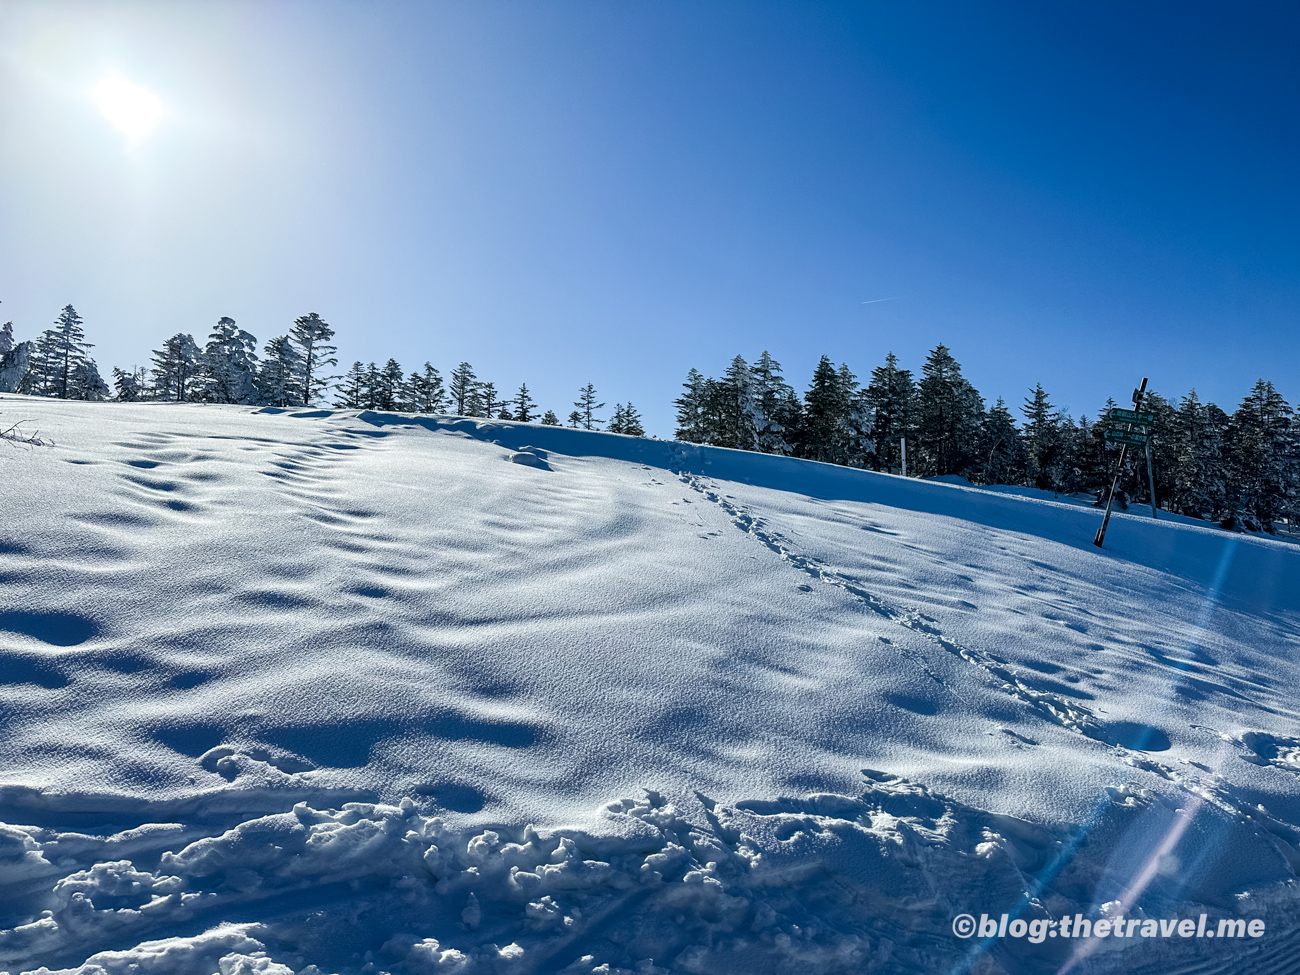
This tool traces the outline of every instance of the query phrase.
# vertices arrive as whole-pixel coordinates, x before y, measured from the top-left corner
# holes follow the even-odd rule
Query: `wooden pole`
[[[1149,437],[1146,446],[1146,459],[1148,475],[1150,496],[1150,504],[1153,519],[1157,519],[1156,506],[1156,500],[1154,490],[1154,483],[1150,441]]]

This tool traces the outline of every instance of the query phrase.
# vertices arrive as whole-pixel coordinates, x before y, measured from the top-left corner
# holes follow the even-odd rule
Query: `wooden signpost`
[[[1133,409],[1111,408],[1106,415],[1107,428],[1103,431],[1106,441],[1121,444],[1119,461],[1107,501],[1103,522],[1094,539],[1095,546],[1102,547],[1110,518],[1119,479],[1123,471],[1129,447],[1145,448],[1151,497],[1152,516],[1156,516],[1153,475],[1150,452],[1150,432],[1155,414],[1140,410],[1148,380],[1145,376],[1133,395]]]

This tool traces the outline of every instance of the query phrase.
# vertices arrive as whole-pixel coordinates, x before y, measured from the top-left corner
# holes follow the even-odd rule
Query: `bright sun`
[[[101,81],[95,88],[95,99],[104,115],[115,125],[125,133],[132,142],[139,140],[155,127],[162,115],[162,104],[153,94],[144,89],[123,80],[111,78]]]

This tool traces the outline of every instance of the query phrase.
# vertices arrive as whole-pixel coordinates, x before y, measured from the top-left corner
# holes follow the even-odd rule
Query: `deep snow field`
[[[0,451],[0,824],[0,971],[113,975],[329,975],[455,973],[1267,973],[1300,970],[1300,546],[1130,513],[1113,517],[1105,551],[1091,544],[1101,513],[1069,504],[741,452],[515,423],[358,412],[75,403],[0,396],[0,424],[28,418],[56,447]],[[964,913],[1016,920],[1222,918],[1264,921],[1261,937],[1122,937],[957,937],[953,919]]]

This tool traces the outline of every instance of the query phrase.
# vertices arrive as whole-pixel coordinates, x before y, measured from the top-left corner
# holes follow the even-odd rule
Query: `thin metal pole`
[[[1152,462],[1150,442],[1149,439],[1146,445],[1146,458],[1148,474],[1150,494],[1150,503],[1153,519],[1157,519]]]
[[[1127,450],[1127,444],[1121,446],[1121,453],[1116,471],[1110,490],[1103,521],[1094,538],[1094,544],[1098,547],[1102,547],[1105,535],[1111,515],[1112,507],[1118,481],[1122,472]]]

